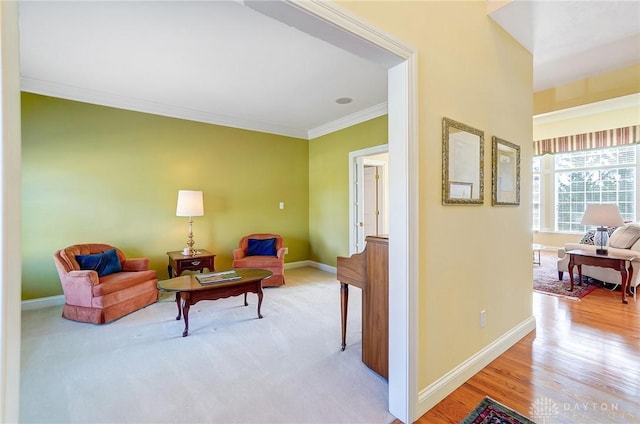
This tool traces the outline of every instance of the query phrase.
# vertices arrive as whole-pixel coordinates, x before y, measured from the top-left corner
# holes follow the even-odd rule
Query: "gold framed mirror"
[[[445,117],[442,122],[442,153],[443,157],[442,182],[442,197],[444,205],[472,205],[483,204],[484,198],[484,173],[483,169],[484,153],[484,132],[464,124]]]
[[[507,205],[516,206],[520,204],[520,146],[493,136],[492,139],[492,205]]]

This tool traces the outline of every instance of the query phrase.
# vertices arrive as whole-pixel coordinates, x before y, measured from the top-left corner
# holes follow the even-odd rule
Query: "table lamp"
[[[193,247],[194,244],[192,226],[193,222],[192,217],[197,216],[204,216],[203,199],[203,191],[183,190],[179,190],[178,195],[176,212],[176,216],[182,216],[180,217],[188,216],[189,218],[188,236],[187,247],[185,250],[185,254],[192,255],[196,252]]]
[[[582,219],[581,222],[582,225],[594,225],[598,226],[597,230],[594,236],[594,244],[597,246],[596,253],[600,255],[607,255],[608,253],[606,247],[609,240],[609,235],[606,227],[619,227],[624,225],[624,222],[616,204],[588,204]]]

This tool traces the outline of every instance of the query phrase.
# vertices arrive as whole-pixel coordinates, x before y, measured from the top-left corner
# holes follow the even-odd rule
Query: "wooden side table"
[[[211,272],[215,271],[214,261],[215,255],[203,249],[198,249],[194,255],[184,255],[182,251],[178,251],[166,252],[169,258],[168,271],[169,278],[179,277],[183,271],[187,270],[194,271],[199,271],[202,273],[205,268]]]
[[[636,257],[627,257],[610,254],[608,255],[599,255],[590,251],[576,249],[566,252],[570,256],[568,267],[571,285],[570,290],[572,292],[574,288],[573,269],[576,265],[578,269],[578,284],[582,283],[582,265],[587,265],[614,269],[621,273],[621,289],[622,303],[627,304],[626,295],[627,290],[630,290],[630,285],[633,275],[633,268],[631,263]],[[627,269],[627,262],[630,263]]]

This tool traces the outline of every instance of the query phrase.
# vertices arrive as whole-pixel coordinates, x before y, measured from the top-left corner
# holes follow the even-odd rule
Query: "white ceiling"
[[[492,18],[533,54],[534,70],[534,91],[539,91],[614,70],[640,64],[640,0],[608,0],[548,1],[514,0],[491,14]]]
[[[22,87],[24,91],[104,105],[308,139],[387,113],[387,67],[364,59],[265,15],[240,1],[142,1],[138,2],[54,1],[21,1],[19,11]],[[534,84],[536,91],[611,70],[640,63],[640,1],[582,1],[578,2],[516,1],[493,13],[492,17],[534,55]],[[353,98],[352,104],[337,104],[335,100],[342,97]]]

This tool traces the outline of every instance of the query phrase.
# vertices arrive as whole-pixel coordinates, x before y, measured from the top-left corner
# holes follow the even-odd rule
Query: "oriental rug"
[[[460,422],[460,424],[535,424],[535,422],[525,417],[519,413],[507,407],[488,397],[485,397],[472,412],[469,413],[465,419]]]
[[[557,256],[556,252],[544,251],[540,251],[540,265],[533,264],[533,291],[541,293],[561,297],[573,300],[578,300],[599,288],[599,283],[587,279],[583,280],[582,285],[577,285],[577,274],[574,283],[574,290],[570,292],[570,284],[568,272],[564,273],[562,281],[558,280],[557,263]]]

